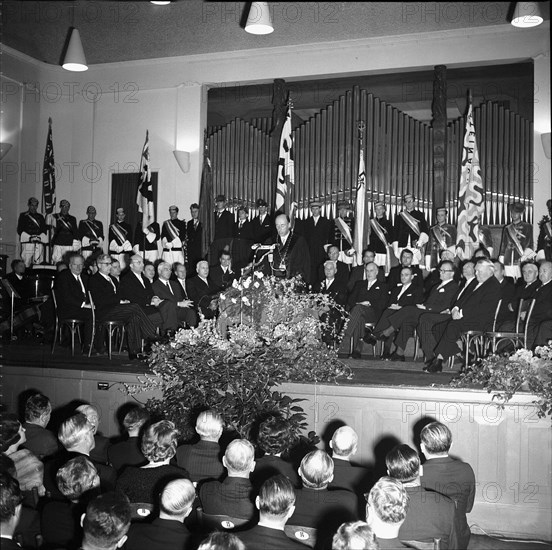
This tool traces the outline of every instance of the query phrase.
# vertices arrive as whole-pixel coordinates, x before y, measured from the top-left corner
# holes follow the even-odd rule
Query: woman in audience
[[[169,481],[179,478],[189,479],[189,474],[185,469],[169,464],[176,452],[178,431],[173,422],[163,420],[152,425],[145,430],[142,440],[141,449],[144,456],[149,462],[142,467],[128,466],[118,479],[116,487],[127,495],[131,503],[146,503],[155,504],[162,489]]]
[[[246,548],[242,541],[234,534],[226,532],[213,532],[201,543],[197,550],[246,550]]]
[[[344,523],[340,526],[333,538],[332,546],[332,550],[378,550],[379,546],[376,541],[375,536],[368,524],[362,521]]]

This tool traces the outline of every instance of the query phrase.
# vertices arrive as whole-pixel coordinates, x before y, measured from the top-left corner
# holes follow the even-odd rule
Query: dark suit
[[[261,223],[260,216],[255,217],[251,222],[252,226],[253,239],[254,243],[265,244],[270,244],[271,238],[273,231],[273,221],[272,217],[267,213]]]
[[[313,283],[317,280],[319,267],[327,257],[326,253],[323,246],[333,241],[333,226],[327,218],[320,216],[316,224],[314,222],[314,218],[311,216],[304,221],[303,228],[303,234],[308,246],[310,254],[311,272],[309,282]]]
[[[384,229],[387,242],[387,245],[382,241],[381,241],[376,232],[371,228],[368,242],[366,246],[371,250],[378,254],[387,254],[387,247],[390,246],[395,239],[394,236],[394,230],[393,225],[390,220],[389,221],[385,215],[381,218],[376,218],[376,220],[383,229]]]
[[[504,277],[500,283],[500,299],[502,300],[496,322],[496,327],[509,320],[513,320],[515,317],[515,313],[510,311],[508,307],[509,303],[513,300],[515,292],[515,287],[512,279],[508,277]]]
[[[59,446],[57,437],[50,431],[34,423],[25,422],[23,425],[26,431],[26,441],[23,446],[25,448],[29,450],[42,461],[45,458],[56,454],[60,448]]]
[[[176,330],[179,323],[187,323],[189,326],[196,327],[198,322],[196,312],[191,308],[178,306],[178,302],[185,300],[183,288],[178,282],[169,280],[168,283],[173,292],[170,291],[162,280],[158,279],[153,283],[152,288],[155,295],[163,301],[161,305],[166,301],[166,306],[163,306],[164,324],[164,329]]]
[[[41,533],[47,548],[77,548],[82,540],[82,528],[80,524],[81,515],[86,512],[86,504],[87,500],[86,495],[82,503],[73,503],[67,500],[60,501],[56,500],[51,500],[44,503],[41,512]],[[1,548],[4,549],[4,543]]]
[[[393,288],[401,283],[400,275],[403,268],[401,264],[390,269],[389,274],[387,278],[387,283],[389,288]],[[412,283],[414,285],[423,287],[423,275],[421,270],[419,266],[413,266],[409,266],[412,270],[412,276],[413,274]]]
[[[454,459],[447,456],[429,459],[423,465],[423,475],[421,479],[422,487],[450,497],[456,504],[458,519],[458,533],[459,548],[467,548],[470,537],[470,529],[467,522],[466,514],[472,511],[475,497],[476,482],[473,470],[469,464]]]
[[[236,477],[227,477],[222,483],[218,481],[208,481],[202,484],[199,492],[199,496],[204,512],[208,514],[223,515],[227,515],[236,518],[251,520],[257,511],[254,504],[254,495],[252,485],[249,479]]]
[[[340,489],[350,491],[356,495],[359,507],[358,512],[361,518],[365,513],[365,509],[366,503],[363,495],[367,492],[370,486],[371,477],[371,473],[368,469],[361,466],[351,464],[348,460],[343,460],[335,457],[333,455],[334,467],[334,477],[329,486],[329,490]]]
[[[335,261],[336,269],[335,279],[344,284],[347,285],[350,275],[350,266],[344,262],[337,260],[339,261]],[[320,264],[318,271],[317,280],[312,282],[313,284],[321,282],[325,278],[324,265]]]
[[[387,305],[389,306],[383,312],[375,328],[375,332],[380,332],[392,325],[389,319],[394,313],[401,310],[391,309],[390,306],[395,304],[402,307],[413,306],[423,302],[423,289],[412,282],[407,289],[400,295],[403,285],[400,284],[390,290]]]
[[[305,545],[302,544],[287,537],[283,530],[274,529],[267,527],[258,525],[247,531],[236,533],[249,550],[287,550],[300,549],[305,550]]]
[[[209,277],[218,290],[224,290],[233,284],[232,283],[237,277],[236,272],[228,270],[224,272],[222,267],[220,264],[210,268]]]
[[[83,456],[93,463],[98,473],[100,480],[101,493],[114,490],[117,478],[116,470],[110,466],[101,463],[94,460],[92,456],[88,456],[78,452],[68,451],[61,456],[59,464],[60,467],[67,463],[70,459]]]
[[[255,469],[251,476],[253,484],[257,492],[265,481],[271,477],[280,474],[285,475],[290,481],[295,488],[299,488],[301,485],[299,476],[296,468],[291,463],[286,461],[280,457],[272,455],[266,455],[256,460]]]
[[[220,456],[221,452],[219,444],[215,442],[201,440],[193,445],[184,444],[178,447],[176,453],[176,459],[178,466],[185,469],[190,473],[190,477],[193,482],[197,482],[205,480],[218,480],[222,477],[224,470]]]
[[[101,250],[100,240],[104,240],[104,233],[102,221],[86,219],[80,221],[78,226],[79,238],[82,242],[83,238],[88,238],[88,244],[82,246],[81,251],[95,252],[98,248],[99,245]]]
[[[188,293],[190,298],[193,302],[197,312],[201,311],[206,319],[213,319],[217,313],[208,307],[212,299],[216,298],[217,289],[209,278],[206,282],[197,275],[190,279],[188,285]]]
[[[363,265],[352,267],[349,278],[347,285],[348,293],[352,291],[356,282],[364,280],[365,272],[365,266]],[[386,281],[385,273],[383,268],[379,265],[377,280],[382,282]]]
[[[125,466],[140,466],[145,464],[148,462],[141,452],[139,437],[129,437],[127,440],[116,443],[110,446],[107,451],[108,457],[108,461],[117,472],[121,472]]]
[[[344,316],[342,312],[335,307],[331,307],[329,311],[320,315],[320,320],[322,324],[322,339],[327,345],[331,346],[336,340],[344,321]],[[330,296],[340,307],[346,307],[347,291],[344,281],[338,281],[336,277],[328,288],[328,280],[324,279],[315,286],[315,291]]]
[[[22,547],[17,544],[13,539],[5,537],[0,537],[1,545],[2,550],[21,550]]]
[[[528,326],[527,343],[527,349],[533,349],[537,346],[546,344],[547,335],[549,334],[549,323],[552,319],[552,280],[539,287],[535,293],[535,300],[536,300]]]
[[[163,329],[170,328],[165,326],[165,315],[163,315],[162,306],[158,308],[150,304],[154,294],[151,282],[141,273],[137,274],[131,271],[121,277],[118,290],[121,299],[129,301],[134,304],[138,304],[146,314],[154,325]]]
[[[253,229],[250,220],[246,220],[241,223],[241,227],[239,221],[234,223],[233,230],[232,257],[232,264],[235,271],[239,274],[244,267],[247,266],[252,255],[252,251],[251,247],[254,242]]]
[[[220,252],[226,247],[230,247],[232,241],[234,220],[234,216],[228,210],[224,209],[221,213],[215,211],[214,218],[214,236],[213,241],[210,245],[209,259],[210,265],[215,265],[218,261]]]
[[[197,225],[195,224],[193,218],[187,222],[187,265],[189,272],[195,272],[197,262],[203,259],[202,242],[202,224],[198,221]]]
[[[397,213],[395,217],[394,234],[394,241],[397,241],[400,248],[406,247],[408,243],[408,238],[410,237],[411,246],[415,247],[419,236],[404,220],[400,213]],[[420,231],[425,233],[429,236],[429,228],[424,214],[418,210],[414,209],[408,213],[418,221],[418,227]]]
[[[181,521],[155,518],[152,523],[139,522],[131,524],[128,534],[128,538],[124,547],[127,550],[185,550],[192,536],[189,531]]]

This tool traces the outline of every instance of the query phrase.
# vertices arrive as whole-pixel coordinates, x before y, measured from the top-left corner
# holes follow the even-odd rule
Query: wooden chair
[[[291,539],[299,542],[309,547],[314,548],[316,544],[317,534],[317,528],[293,525],[284,525],[284,531],[287,537]]]
[[[440,541],[441,543],[441,538],[434,538],[432,542],[414,541],[409,541],[401,540],[402,543],[408,547],[417,550],[440,550],[441,546]]]
[[[108,354],[110,361],[112,358],[113,336],[119,336],[120,338],[118,351],[121,352],[125,334],[125,323],[122,321],[110,320],[96,321],[95,312],[95,307],[91,293],[89,291],[89,300],[92,307],[93,323],[92,342],[88,356],[90,357],[95,335],[97,324],[99,330],[103,327],[107,328],[108,344]]]
[[[71,334],[71,355],[74,356],[75,342],[75,335],[78,335],[79,340],[82,344],[82,339],[80,331],[80,327],[84,325],[84,321],[77,319],[68,317],[66,318],[60,318],[58,313],[57,300],[55,291],[52,287],[52,296],[54,307],[55,322],[54,337],[51,352],[53,355],[55,348],[56,341],[59,337],[61,343],[61,336],[63,327],[69,327]]]
[[[196,509],[199,525],[204,529],[210,531],[218,529],[221,529],[225,531],[231,531],[240,527],[244,526],[250,522],[250,520],[241,518],[237,518],[225,515],[206,514],[201,507]]]

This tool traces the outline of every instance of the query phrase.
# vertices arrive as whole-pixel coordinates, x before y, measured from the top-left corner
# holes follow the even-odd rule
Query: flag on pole
[[[364,248],[365,205],[366,187],[366,178],[364,156],[363,146],[361,139],[360,144],[359,164],[356,193],[355,218],[355,227],[353,245],[355,252],[354,261],[355,259],[355,265],[362,265],[362,252]]]
[[[200,213],[199,215],[202,228],[202,258],[206,257],[212,238],[213,199],[212,190],[212,166],[210,161],[207,137],[205,132],[204,143],[203,164],[200,193]]]
[[[42,202],[43,206],[43,211],[50,219],[55,210],[56,198],[55,187],[56,189],[55,170],[52,129],[52,118],[48,119],[49,126],[43,166],[43,186],[42,190],[43,198]]]
[[[142,227],[144,231],[149,225],[155,221],[153,194],[153,188],[151,182],[151,172],[149,148],[149,132],[147,129],[146,133],[146,137],[141,156],[140,171],[140,182],[138,188],[136,202],[138,206],[138,211],[143,214],[142,217]]]
[[[473,109],[470,96],[469,108],[467,116],[462,155],[462,161],[458,200],[457,252],[461,258],[471,258],[479,246],[479,227],[484,211],[484,191],[479,159],[473,115]]]
[[[292,128],[291,117],[291,105],[288,104],[286,116],[282,129],[279,154],[275,209],[277,212],[286,213],[292,218],[295,212],[292,206],[292,187],[294,184],[294,158]]]

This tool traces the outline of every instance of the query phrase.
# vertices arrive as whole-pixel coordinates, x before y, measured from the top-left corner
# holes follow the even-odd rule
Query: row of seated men
[[[419,453],[407,445],[398,443],[384,458],[388,477],[379,478],[366,468],[353,464],[359,437],[350,426],[342,426],[333,433],[329,446],[333,456],[319,449],[304,453],[297,469],[288,456],[294,442],[287,422],[279,417],[269,417],[260,424],[257,446],[262,455],[259,459],[251,441],[233,438],[224,449],[220,443],[224,428],[221,416],[212,410],[199,414],[196,425],[198,442],[178,446],[178,432],[171,421],[150,422],[145,411],[138,406],[128,409],[123,421],[129,437],[111,445],[97,435],[98,413],[92,405],[82,405],[60,424],[57,437],[47,429],[52,404],[41,394],[33,394],[27,400],[24,425],[14,415],[3,413],[1,426],[2,464],[2,492],[10,486],[9,478],[15,478],[25,499],[16,519],[1,517],[2,537],[19,535],[24,547],[32,546],[34,534],[42,536],[44,548],[78,549],[87,526],[79,521],[99,493],[106,499],[114,489],[124,496],[121,502],[133,504],[135,522],[121,535],[128,550],[194,549],[206,530],[201,527],[213,516],[228,516],[247,549],[276,549],[301,548],[293,533],[307,532],[318,548],[332,548],[332,538],[343,523],[366,520],[372,531],[371,548],[403,548],[402,540],[432,541],[439,537],[443,549],[466,549],[471,535],[465,514],[471,512],[475,495],[475,474],[469,465],[448,455],[452,440],[450,429],[440,422],[430,422],[421,430],[420,447],[426,459],[422,471]],[[34,490],[40,497],[29,505],[28,494]],[[285,535],[285,525],[301,527]],[[140,509],[151,513],[141,522]],[[10,533],[3,531],[9,522]]]

